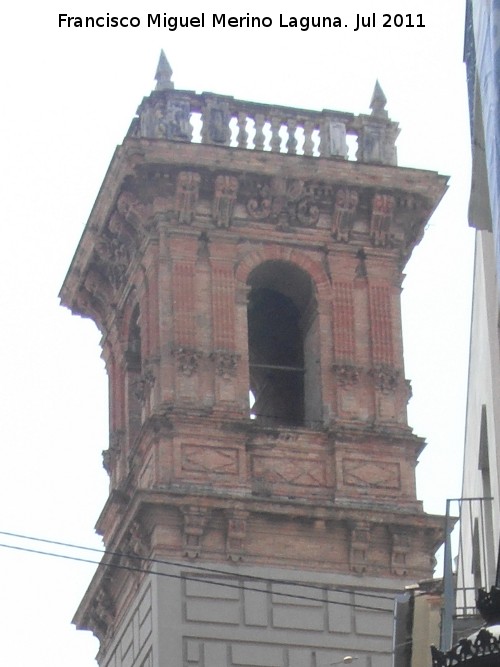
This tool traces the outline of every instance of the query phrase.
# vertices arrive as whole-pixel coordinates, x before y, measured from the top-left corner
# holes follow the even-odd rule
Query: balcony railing
[[[341,160],[355,159],[359,162],[375,164],[397,165],[395,141],[399,133],[398,124],[390,120],[385,109],[386,99],[377,82],[372,99],[370,115],[348,113],[330,110],[316,111],[239,100],[227,96],[174,89],[172,82],[162,80],[157,76],[159,83],[156,90],[143,100],[129,132],[129,136],[178,142],[199,143],[249,150]],[[349,149],[357,141],[355,155],[349,155]]]

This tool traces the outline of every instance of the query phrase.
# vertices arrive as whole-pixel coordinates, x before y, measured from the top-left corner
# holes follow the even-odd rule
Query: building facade
[[[462,497],[479,499],[463,505],[465,510],[461,523],[461,551],[458,574],[458,594],[457,603],[459,613],[472,613],[475,608],[475,591],[480,587],[490,588],[495,582],[500,534],[500,366],[499,343],[499,283],[500,253],[499,249],[500,167],[500,1],[468,0],[465,36],[465,59],[467,68],[473,164],[469,217],[469,222],[476,230],[475,262],[474,275],[463,484]]]
[[[394,594],[408,583],[430,577],[443,531],[443,518],[425,514],[415,492],[415,465],[425,442],[408,427],[406,409],[411,390],[404,374],[400,308],[402,270],[446,188],[446,179],[432,172],[397,168],[395,142],[399,127],[388,118],[382,89],[376,84],[369,115],[297,109],[243,101],[220,95],[174,89],[167,59],[161,55],[155,90],[143,100],[124,140],[115,153],[61,291],[62,302],[76,314],[92,318],[100,329],[110,388],[110,445],[103,458],[110,477],[110,494],[97,524],[107,550],[74,619],[79,628],[90,630],[101,640],[98,661],[104,667],[238,667],[320,667],[354,654],[361,667],[382,667],[391,663]],[[357,138],[357,159],[348,159],[348,136]]]

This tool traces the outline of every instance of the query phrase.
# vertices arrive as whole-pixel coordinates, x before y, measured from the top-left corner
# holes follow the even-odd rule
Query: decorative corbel
[[[391,535],[391,573],[397,576],[406,576],[408,571],[407,566],[407,556],[410,551],[410,539],[409,535],[400,532],[395,528],[390,529]]]
[[[242,560],[244,553],[244,544],[247,532],[247,523],[250,513],[242,510],[235,510],[227,515],[226,551],[227,558],[232,561],[238,561]]]
[[[358,573],[363,573],[367,570],[370,538],[370,524],[366,522],[357,521],[359,522],[350,522],[350,534],[349,563],[351,571]]]
[[[207,524],[211,512],[205,508],[194,506],[184,506],[182,510],[184,522],[183,529],[183,551],[185,556],[193,559],[199,557],[201,552],[201,540]]]

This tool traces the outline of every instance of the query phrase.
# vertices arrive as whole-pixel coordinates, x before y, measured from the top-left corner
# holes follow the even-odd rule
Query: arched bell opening
[[[248,282],[250,288],[248,304],[248,332],[250,384],[249,391],[254,400],[250,413],[251,418],[265,425],[313,425],[320,420],[319,344],[318,339],[317,308],[313,284],[308,274],[294,264],[278,261],[269,261],[259,266],[251,273]]]
[[[141,373],[142,369],[141,346],[140,310],[137,304],[133,310],[128,331],[127,348],[125,353],[126,375],[126,387],[128,408],[127,412],[128,422],[128,443],[130,448],[133,444],[140,431],[142,422],[141,383]]]

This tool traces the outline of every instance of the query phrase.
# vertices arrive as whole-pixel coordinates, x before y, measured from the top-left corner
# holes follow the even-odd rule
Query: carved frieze
[[[235,176],[227,175],[218,175],[215,181],[215,190],[212,208],[212,217],[217,227],[228,228],[231,224],[233,216],[234,206],[236,201],[238,188],[238,180]]]
[[[117,290],[124,282],[131,260],[133,250],[130,243],[123,242],[126,239],[116,236],[102,235],[95,244],[95,249],[107,278],[113,289]]]
[[[116,208],[118,213],[126,223],[136,230],[149,227],[149,221],[152,214],[152,210],[151,205],[142,203],[132,192],[127,191],[123,191],[118,198]],[[119,234],[123,227],[120,220],[116,216],[112,216],[109,223],[109,228],[112,233]]]
[[[388,365],[379,365],[370,370],[370,374],[374,380],[374,385],[376,389],[385,394],[393,393],[397,387],[399,382],[400,371]]]
[[[353,220],[359,203],[359,195],[357,191],[351,188],[342,187],[337,192],[335,196],[335,202],[332,220],[332,234],[333,238],[339,241],[348,242],[352,231]]]
[[[333,369],[337,382],[340,387],[351,387],[357,385],[359,382],[359,370],[356,366],[348,364],[334,364]]]
[[[217,376],[225,379],[229,379],[236,376],[239,357],[237,353],[222,350],[218,350],[209,355],[215,365],[215,372]]]
[[[247,210],[251,218],[258,220],[266,220],[270,218],[272,209],[272,197],[270,185],[264,183],[260,183],[256,186],[254,195],[249,198],[247,204]]]
[[[386,246],[390,239],[390,226],[393,219],[395,208],[395,196],[388,194],[382,194],[378,193],[373,197],[370,222],[370,239],[375,246]]]
[[[189,224],[193,221],[196,211],[196,206],[198,201],[201,176],[197,172],[187,171],[183,171],[178,174],[177,178],[174,202],[174,215],[178,222],[185,224]]]
[[[179,347],[171,351],[176,360],[177,370],[185,376],[190,377],[198,370],[199,362],[203,354],[199,351],[191,348]]]
[[[310,227],[316,225],[319,219],[320,209],[314,193],[314,187],[308,188],[304,181],[297,179],[289,180],[276,177],[269,183],[259,183],[255,185],[254,189],[247,201],[247,211],[252,219],[269,221],[275,224],[279,229],[286,230],[291,226],[301,226]]]
[[[314,226],[319,221],[319,207],[308,195],[299,200],[295,210],[296,219],[301,226],[308,227]]]

